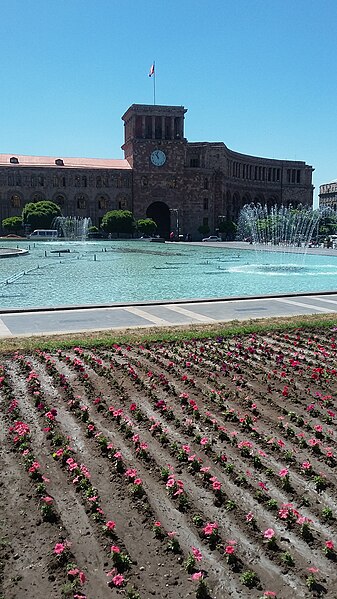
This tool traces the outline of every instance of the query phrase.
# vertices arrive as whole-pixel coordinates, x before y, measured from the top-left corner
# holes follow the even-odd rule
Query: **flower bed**
[[[4,524],[2,533],[3,595],[8,599],[16,597],[113,597],[146,598],[152,595],[162,598],[209,597],[337,597],[337,504],[336,487],[337,439],[336,435],[337,387],[336,332],[328,331],[277,333],[236,338],[118,345],[94,351],[77,347],[52,353],[38,351],[26,356],[17,353],[2,360],[0,370],[1,419],[6,470],[2,470],[0,486]],[[33,506],[16,524],[7,506],[14,503],[15,493]],[[27,538],[24,556],[15,550],[23,530]],[[13,490],[4,486],[8,468],[15,483]],[[13,582],[12,570],[22,572]],[[35,585],[41,567],[40,585]]]

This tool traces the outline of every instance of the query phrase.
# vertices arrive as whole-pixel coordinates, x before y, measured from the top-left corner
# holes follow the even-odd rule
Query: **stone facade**
[[[105,212],[115,209],[127,209],[133,212],[135,219],[151,217],[158,223],[160,233],[167,236],[171,230],[181,234],[190,233],[194,239],[200,238],[198,231],[200,225],[208,226],[211,233],[215,232],[222,220],[236,220],[243,205],[252,202],[271,205],[275,204],[312,205],[313,197],[312,174],[313,168],[302,161],[275,160],[250,156],[231,151],[223,142],[202,142],[190,143],[184,136],[184,121],[186,110],[183,106],[162,106],[133,104],[123,116],[124,126],[124,160],[108,160],[17,156],[5,154],[0,155],[0,222],[9,216],[20,215],[25,203],[45,199],[53,201],[61,207],[63,214],[68,215],[91,217],[93,224],[98,227]]]
[[[322,208],[326,208],[326,207],[330,208],[335,212],[337,212],[337,181],[335,181],[330,183],[324,184],[320,186],[319,201],[319,207]]]

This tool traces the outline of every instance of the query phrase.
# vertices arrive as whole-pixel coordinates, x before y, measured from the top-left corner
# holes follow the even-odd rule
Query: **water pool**
[[[116,241],[54,242],[22,243],[0,242],[1,247],[18,247],[31,250],[28,255],[0,260],[0,308],[26,308],[38,306],[91,305],[141,301],[223,297],[317,291],[334,291],[337,287],[337,256],[330,256],[295,254],[281,254],[263,251],[230,249],[217,245],[213,247],[188,244],[156,244],[143,241]]]

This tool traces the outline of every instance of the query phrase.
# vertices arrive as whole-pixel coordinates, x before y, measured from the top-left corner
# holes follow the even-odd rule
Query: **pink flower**
[[[112,545],[110,550],[112,554],[113,553],[120,553],[120,548],[118,546]]]
[[[271,528],[264,530],[264,538],[271,540],[275,535],[275,531]]]
[[[118,574],[114,576],[111,581],[113,585],[117,587],[121,587],[123,584],[125,579],[124,578],[121,574]]]
[[[286,468],[284,468],[280,470],[278,474],[279,474],[280,477],[284,477],[288,476],[289,472],[290,471]]]
[[[202,555],[199,549],[195,547],[192,546],[192,551],[194,558],[195,556],[196,561],[201,561],[202,559]]]
[[[46,497],[41,498],[41,501],[45,502],[47,505],[51,505],[53,502],[53,498],[49,496],[44,496]]]
[[[252,513],[251,511],[247,513],[245,517],[246,518],[246,522],[251,522],[254,518],[253,511]]]
[[[67,571],[68,576],[77,576],[79,573],[80,572],[78,568],[74,568],[76,569],[71,569]]]
[[[64,543],[56,543],[54,548],[54,552],[57,556],[58,555],[62,554],[66,547]]]
[[[86,580],[86,576],[85,576],[84,572],[80,571],[79,573],[79,577],[81,584],[84,584]]]
[[[192,580],[198,581],[202,579],[203,577],[203,573],[199,571],[200,572],[196,572],[191,576]]]
[[[311,469],[312,466],[310,462],[308,461],[304,461],[302,464],[302,468],[305,470],[307,470]]]
[[[107,521],[105,526],[106,526],[107,529],[113,531],[116,525],[117,524],[113,521]]]
[[[210,442],[209,441],[207,437],[203,437],[200,441],[200,444],[205,446],[206,445]]]
[[[212,534],[214,530],[217,530],[218,526],[216,523],[207,523],[203,529],[204,534],[207,536]]]
[[[334,549],[334,544],[332,540],[327,540],[325,543],[326,548],[331,551],[335,550]]]
[[[225,553],[228,555],[234,554],[235,551],[235,547],[233,545],[229,545],[225,547]]]

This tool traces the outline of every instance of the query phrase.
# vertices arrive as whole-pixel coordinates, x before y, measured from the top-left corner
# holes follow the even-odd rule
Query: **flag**
[[[150,68],[149,74],[149,78],[150,77],[155,74],[155,64],[153,63]]]

